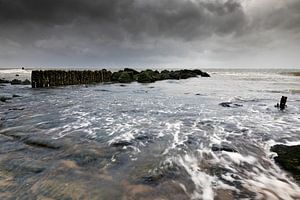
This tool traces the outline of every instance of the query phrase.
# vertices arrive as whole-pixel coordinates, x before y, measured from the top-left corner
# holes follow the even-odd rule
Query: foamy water
[[[300,188],[291,177],[272,162],[274,154],[269,150],[271,146],[278,143],[289,144],[300,144],[300,95],[297,91],[300,87],[300,77],[283,75],[276,71],[210,70],[212,78],[193,78],[185,80],[170,80],[147,84],[132,83],[124,87],[116,84],[81,86],[71,86],[52,89],[32,89],[28,86],[1,86],[1,93],[7,95],[19,94],[21,98],[14,98],[7,103],[0,103],[1,112],[0,135],[16,132],[44,137],[56,141],[62,141],[68,138],[75,144],[92,142],[98,146],[113,151],[106,166],[112,182],[117,185],[125,179],[131,183],[150,186],[152,193],[143,192],[148,198],[173,199],[176,191],[182,195],[180,199],[226,199],[258,199],[300,199]],[[281,112],[273,106],[280,100],[282,95],[288,96],[288,108]],[[230,146],[236,152],[212,151],[212,146],[223,144]],[[232,107],[223,107],[218,104],[224,102],[230,102]],[[13,110],[13,108],[24,108],[21,110]],[[151,196],[154,190],[157,196]],[[90,173],[83,169],[83,173]]]

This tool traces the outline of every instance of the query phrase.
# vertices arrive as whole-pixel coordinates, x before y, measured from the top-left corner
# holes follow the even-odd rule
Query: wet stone
[[[230,102],[223,102],[219,104],[220,106],[225,107],[242,107],[243,105]]]
[[[57,149],[61,148],[62,146],[63,148],[63,144],[62,144],[58,141],[50,139],[46,139],[37,137],[35,136],[31,136],[33,137],[30,137],[24,140],[24,143],[28,145],[42,148]]]
[[[221,144],[213,144],[211,149],[213,150],[211,151],[219,151],[234,152],[238,152],[234,147],[229,144],[223,143]]]
[[[291,174],[299,183],[300,179],[300,145],[291,146],[281,145],[276,145],[272,147],[271,146],[271,151],[276,152],[278,156],[274,158],[275,162],[279,165],[285,170],[291,173]]]
[[[113,142],[111,145],[111,146],[116,147],[122,147],[132,145],[133,143],[129,141],[115,141],[117,142]]]
[[[5,79],[0,79],[0,81],[1,85],[3,83],[10,83],[10,81]]]
[[[0,96],[0,101],[3,102],[7,102],[7,100],[11,100],[13,98],[5,96]]]

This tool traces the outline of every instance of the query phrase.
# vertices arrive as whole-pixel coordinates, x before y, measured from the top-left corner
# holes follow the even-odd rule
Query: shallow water
[[[15,94],[20,95],[0,104],[0,199],[40,199],[44,198],[63,199],[219,199],[300,199],[300,187],[289,175],[274,164],[269,148],[276,143],[284,143],[295,144],[300,143],[300,93],[300,77],[283,74],[281,70],[209,70],[212,78],[193,78],[185,80],[170,80],[147,84],[134,83],[123,86],[119,84],[111,84],[80,86],[72,86],[49,89],[32,89],[28,86],[18,86],[4,85],[0,86],[0,96],[11,96]],[[282,95],[288,96],[288,108],[281,112],[274,107]],[[220,146],[224,144],[235,151],[212,151],[212,146]],[[230,102],[229,107],[219,106],[223,102]]]

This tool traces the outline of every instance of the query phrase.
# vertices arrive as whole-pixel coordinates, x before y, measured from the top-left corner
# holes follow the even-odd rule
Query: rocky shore
[[[57,86],[71,85],[84,84],[89,84],[109,82],[116,83],[130,83],[136,81],[140,83],[151,83],[157,81],[171,79],[177,80],[200,76],[203,77],[209,77],[211,76],[207,73],[197,69],[191,70],[186,69],[173,71],[165,70],[161,71],[148,69],[140,72],[130,68],[126,68],[117,72],[112,72],[105,69],[96,71],[84,70],[86,71],[69,71],[57,70],[33,71],[31,76],[32,80],[32,87],[37,88]]]
[[[10,81],[11,80],[1,79],[0,80],[0,84],[8,84],[10,83],[12,85],[30,85],[31,83],[31,81],[27,79],[23,81],[18,79],[14,79]]]
[[[278,156],[274,158],[275,162],[285,170],[289,172],[293,177],[296,181],[300,182],[300,145],[291,146],[281,145],[276,145],[271,148],[271,151],[276,152]]]
[[[154,71],[149,69],[139,72],[133,69],[127,68],[124,69],[117,72],[113,72],[111,80],[112,82],[129,83],[135,81],[142,83],[149,83],[162,80],[173,79],[177,80],[181,79],[185,79],[193,77],[201,76],[202,77],[209,77],[211,76],[207,73],[197,69],[193,70],[183,69],[185,70],[178,70],[174,71],[164,70],[160,72],[156,70]]]

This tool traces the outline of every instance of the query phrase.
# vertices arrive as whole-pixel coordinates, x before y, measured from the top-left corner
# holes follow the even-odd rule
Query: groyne
[[[117,72],[112,72],[105,69],[94,71],[87,70],[83,71],[77,71],[73,70],[69,71],[59,70],[40,70],[32,71],[31,80],[32,88],[42,88],[49,87],[70,85],[89,84],[110,82],[121,83],[129,83],[135,81],[142,83],[149,83],[161,80],[172,79],[178,80],[181,79],[185,79],[198,76],[205,77],[210,77],[209,74],[198,69],[190,70],[187,69],[171,71],[167,70],[160,71],[148,69],[139,72],[133,69],[126,68]]]
[[[31,78],[32,89],[33,88],[40,88],[58,86],[70,85],[87,84],[110,82],[111,80],[112,72],[111,72],[104,69],[102,70],[93,71],[87,70],[83,71],[69,70],[71,71],[57,70],[43,70],[45,71],[40,70],[32,71]]]

